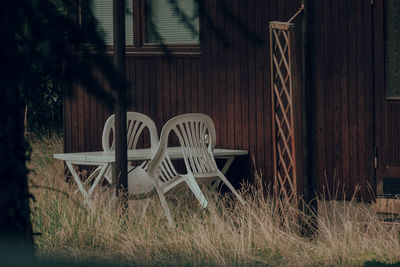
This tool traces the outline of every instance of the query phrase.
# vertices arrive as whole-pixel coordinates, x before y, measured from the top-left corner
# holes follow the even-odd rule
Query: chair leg
[[[185,180],[191,190],[198,200],[200,204],[203,208],[206,208],[208,204],[208,203],[195,178],[190,172],[188,175],[187,175]]]
[[[108,190],[110,195],[109,197],[108,204],[109,205],[111,205],[116,199],[116,189],[114,185],[112,188]]]
[[[224,175],[221,173],[220,172],[218,176],[224,183],[238,199],[241,203],[241,204],[245,204],[245,202],[239,194],[234,188]]]
[[[165,213],[170,226],[171,227],[173,227],[173,220],[170,213],[170,210],[167,203],[163,192],[162,189],[158,188],[158,186],[156,186],[156,190],[160,199],[161,204]]]
[[[148,197],[145,201],[142,212],[139,222],[140,225],[141,223],[144,218],[146,212],[149,205],[150,200]]]

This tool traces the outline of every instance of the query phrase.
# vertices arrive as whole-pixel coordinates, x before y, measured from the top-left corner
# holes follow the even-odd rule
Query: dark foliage
[[[44,80],[40,87],[36,89],[34,94],[26,98],[25,101],[26,131],[41,134],[48,131],[51,132],[62,132],[63,128],[63,85],[58,81],[48,76],[43,78]]]
[[[88,11],[84,22],[81,26],[66,10],[73,10],[77,1],[61,0],[1,0],[0,5],[0,77],[2,97],[0,99],[0,148],[0,214],[0,242],[6,243],[13,242],[20,246],[33,247],[32,232],[32,227],[30,222],[29,195],[27,184],[27,169],[25,164],[29,157],[29,148],[24,139],[24,109],[26,104],[33,110],[38,111],[42,114],[35,119],[38,125],[51,118],[53,125],[61,121],[56,113],[59,108],[59,100],[62,89],[65,94],[69,94],[72,81],[81,83],[89,93],[94,94],[111,108],[115,99],[97,81],[93,74],[95,68],[107,78],[112,88],[117,87],[121,82],[109,58],[104,55],[105,45],[101,37],[97,32],[95,20]],[[36,107],[42,107],[44,111],[39,111]]]

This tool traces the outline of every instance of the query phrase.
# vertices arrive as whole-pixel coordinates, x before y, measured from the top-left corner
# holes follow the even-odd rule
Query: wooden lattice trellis
[[[274,190],[275,196],[287,200],[293,204],[297,203],[299,195],[298,185],[299,172],[296,149],[299,144],[300,124],[301,117],[300,112],[300,87],[298,82],[295,39],[295,29],[294,24],[282,22],[270,22],[270,39],[271,61],[271,80],[273,128],[274,175]]]

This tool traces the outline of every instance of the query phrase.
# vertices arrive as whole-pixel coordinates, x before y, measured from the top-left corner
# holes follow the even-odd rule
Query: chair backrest
[[[149,164],[148,173],[153,177],[157,177],[160,182],[167,182],[172,178],[177,175],[177,173],[167,153],[168,139],[172,131],[177,135],[183,154],[186,167],[188,172],[197,173],[208,173],[218,171],[212,152],[216,143],[216,135],[214,123],[210,117],[204,114],[196,113],[190,113],[177,116],[169,120],[164,126],[161,133],[159,145],[152,160]],[[209,144],[206,140],[208,136]]]
[[[147,116],[141,113],[133,112],[127,112],[127,149],[136,149],[139,138],[146,127],[148,128],[150,136],[150,147],[154,152],[156,149],[159,141],[156,126],[153,120]],[[104,151],[110,151],[115,150],[115,116],[113,113],[107,120],[104,127],[102,137],[102,146]]]

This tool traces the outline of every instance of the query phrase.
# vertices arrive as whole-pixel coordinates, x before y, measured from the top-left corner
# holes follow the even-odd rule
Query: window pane
[[[146,42],[151,43],[161,43],[161,39],[157,38],[157,32],[161,38],[163,43],[186,43],[195,44],[199,43],[199,26],[198,3],[196,0],[176,0],[179,10],[182,11],[186,18],[186,21],[181,18],[169,0],[147,0],[147,9]],[[188,24],[192,25],[192,29],[189,25]],[[150,26],[153,24],[154,28]]]
[[[125,0],[125,31],[126,45],[133,45],[133,1],[131,0]]]
[[[98,21],[98,25],[99,29],[103,32],[103,36],[106,44],[109,45],[113,45],[113,0],[91,0],[91,9],[95,17]],[[132,0],[125,0],[126,8],[125,23],[126,45],[133,45],[133,17]]]
[[[386,71],[386,93],[387,97],[400,97],[400,0],[385,0],[385,49]]]

